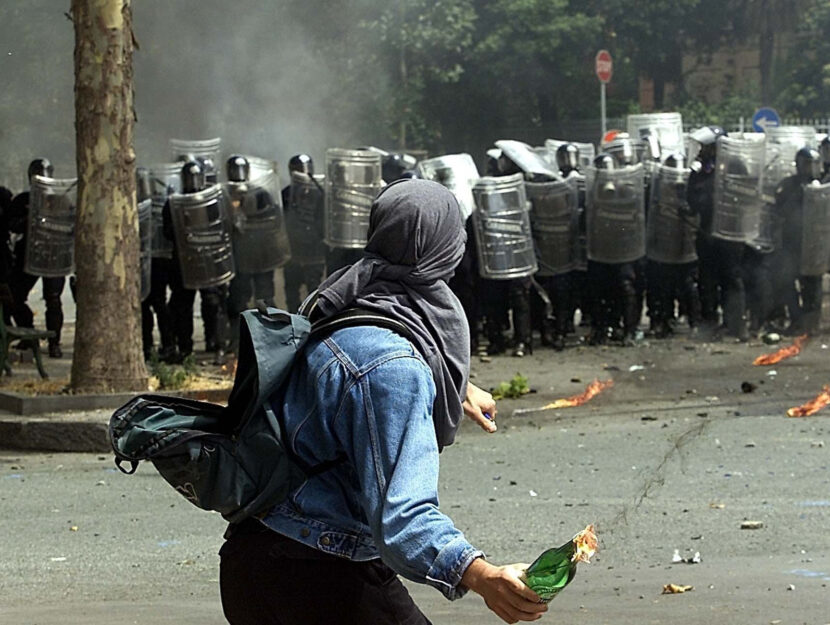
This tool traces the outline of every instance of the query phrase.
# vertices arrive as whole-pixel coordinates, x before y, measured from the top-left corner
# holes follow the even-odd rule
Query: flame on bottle
[[[804,334],[796,338],[790,346],[784,347],[770,354],[766,354],[758,357],[753,361],[753,365],[771,365],[792,357],[800,353],[809,335]]]
[[[613,386],[613,380],[608,380],[603,382],[596,379],[589,384],[583,393],[567,398],[559,399],[549,404],[545,405],[542,409],[551,409],[578,406],[583,404],[589,401],[598,394],[604,390]]]
[[[577,534],[573,539],[575,547],[575,551],[571,559],[572,562],[581,562],[590,563],[590,558],[592,558],[598,549],[598,542],[593,524],[589,524],[586,528]]]
[[[830,404],[830,385],[824,385],[822,391],[813,399],[800,406],[791,408],[787,412],[788,417],[799,417],[813,415],[826,406]]]

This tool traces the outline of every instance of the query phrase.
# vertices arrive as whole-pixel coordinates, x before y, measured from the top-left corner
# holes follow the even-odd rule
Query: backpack
[[[249,517],[263,515],[309,478],[329,469],[344,459],[340,458],[309,467],[284,446],[280,417],[273,408],[283,405],[280,399],[296,358],[310,337],[332,332],[345,326],[374,325],[388,328],[410,339],[412,334],[402,323],[374,312],[353,308],[312,324],[306,316],[259,305],[258,309],[245,311],[241,315],[237,370],[227,406],[160,394],[140,394],[114,412],[110,419],[108,433],[118,468],[126,474],[133,474],[142,460],[149,460],[168,483],[198,508],[219,512],[228,522],[237,523]]]

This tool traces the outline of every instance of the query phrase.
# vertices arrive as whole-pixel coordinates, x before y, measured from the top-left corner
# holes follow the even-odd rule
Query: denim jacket
[[[370,326],[343,328],[322,339],[311,339],[295,364],[281,409],[287,446],[299,459],[312,466],[343,456],[343,462],[309,479],[263,519],[270,529],[324,552],[358,561],[380,558],[403,577],[435,587],[449,599],[459,598],[466,590],[459,586],[462,574],[474,558],[485,555],[471,545],[438,506],[439,453],[431,414],[435,391],[430,369],[408,340],[387,329]]]

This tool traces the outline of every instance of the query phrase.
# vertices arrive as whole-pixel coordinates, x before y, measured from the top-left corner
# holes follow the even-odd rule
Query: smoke
[[[293,2],[190,0],[134,0],[133,5],[134,34],[139,45],[133,60],[136,115],[135,144],[140,166],[172,159],[168,139],[206,139],[221,136],[223,157],[238,152],[277,160],[285,183],[285,164],[290,156],[303,151],[313,156],[320,172],[326,147],[345,147],[374,139],[355,137],[355,129],[366,125],[360,118],[372,110],[368,94],[366,107],[354,102],[339,109],[341,115],[332,115],[332,104],[342,93],[341,63],[326,57],[317,23],[298,11]],[[56,177],[75,176],[74,129],[74,29],[64,12],[69,10],[69,1],[31,0],[0,7],[1,74],[6,78],[0,91],[0,182],[16,192],[26,186],[25,171],[29,160],[40,155],[53,161]]]

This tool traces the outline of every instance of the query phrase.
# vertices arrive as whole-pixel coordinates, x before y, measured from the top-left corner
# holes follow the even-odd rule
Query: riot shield
[[[526,193],[531,205],[530,212],[530,220],[540,277],[555,276],[572,270],[575,264],[576,240],[577,236],[578,198],[577,182],[575,178],[570,177],[566,180],[535,183],[529,181],[525,185]]]
[[[591,168],[587,170],[586,187],[587,255],[590,261],[614,264],[632,262],[645,256],[645,220],[643,174],[644,170],[642,163],[633,166],[612,170]]]
[[[249,180],[255,180],[272,173],[277,177],[277,183],[279,183],[278,167],[276,161],[256,156],[242,155],[248,160],[250,171]]]
[[[170,208],[181,272],[184,286],[189,289],[201,289],[227,284],[235,276],[235,270],[230,232],[230,225],[225,194],[221,185],[214,185],[205,190],[189,194],[174,194],[170,196]]]
[[[480,277],[494,280],[526,277],[535,273],[538,268],[531,231],[528,204],[525,191],[523,173],[510,176],[480,178],[473,187],[473,196],[477,207],[472,216],[477,245]]]
[[[809,276],[819,276],[830,271],[830,183],[820,184],[814,183],[804,187],[804,195],[800,275]]]
[[[561,179],[557,169],[553,167],[543,158],[529,145],[520,141],[512,140],[496,140],[495,145],[503,154],[516,164],[517,167],[524,172],[526,179],[540,181]]]
[[[326,244],[333,248],[362,249],[366,244],[369,225],[369,214],[373,203],[382,186],[381,155],[371,150],[355,150],[336,148],[329,148],[326,153],[326,181],[324,230]]]
[[[152,240],[152,235],[153,231],[152,224],[152,198],[147,198],[137,204],[140,247],[140,298],[143,302],[149,295],[151,286]]]
[[[214,169],[214,174],[218,179],[220,175],[220,171],[223,170],[221,156],[221,137],[202,140],[176,139],[170,139],[169,144],[173,161],[184,161],[189,157],[193,157],[203,159],[208,159],[212,162]],[[211,175],[206,170],[206,175]]]
[[[576,187],[578,200],[575,218],[576,224],[576,238],[574,242],[574,270],[583,271],[587,271],[587,232],[585,208],[586,198],[586,179],[584,175],[574,171],[569,174],[568,180],[573,180]]]
[[[479,173],[471,156],[466,153],[445,155],[420,161],[417,166],[417,171],[422,178],[440,183],[451,191],[456,197],[462,210],[462,215],[465,220],[471,215],[475,207],[472,191],[473,184],[479,177]]]
[[[252,274],[268,272],[282,266],[291,259],[291,250],[281,204],[281,195],[275,171],[269,170],[264,174],[243,182],[225,182],[232,226],[232,237],[234,265],[237,272],[243,274]]]
[[[546,139],[545,146],[551,156],[546,159],[550,163],[556,164],[556,151],[562,145],[568,143],[574,144],[579,149],[579,157],[580,169],[584,170],[588,167],[591,166],[596,155],[596,149],[593,143],[587,143],[554,139]]]
[[[763,201],[761,193],[761,181],[764,159],[764,143],[752,140],[739,139],[723,136],[718,139],[717,148],[714,197],[714,210],[711,235],[726,240],[749,243],[758,237],[760,225],[760,212]]]
[[[649,133],[656,135],[662,154],[677,153],[685,154],[685,142],[683,130],[682,115],[677,112],[634,114],[627,116],[627,132],[632,139],[641,140]]]
[[[670,264],[688,263],[697,260],[696,237],[699,224],[699,216],[691,214],[686,197],[690,170],[658,165],[651,186],[651,195],[646,227],[646,254],[650,260]]]
[[[151,181],[152,199],[152,239],[151,243],[152,257],[156,258],[173,259],[173,243],[164,236],[163,223],[163,208],[169,196],[174,193],[179,193],[181,189],[181,180],[180,171],[182,167],[181,161],[174,163],[163,163],[154,165],[149,168]]]
[[[325,262],[324,229],[324,193],[325,177],[321,175],[309,176],[303,172],[296,171],[291,173],[290,200],[285,212],[285,216],[289,239],[291,243],[293,260],[302,264],[319,263]]]
[[[77,179],[55,179],[35,175],[32,179],[30,193],[30,204],[27,228],[27,236],[24,263],[24,272],[43,277],[58,277],[70,275],[74,272],[74,244],[77,183]]]

